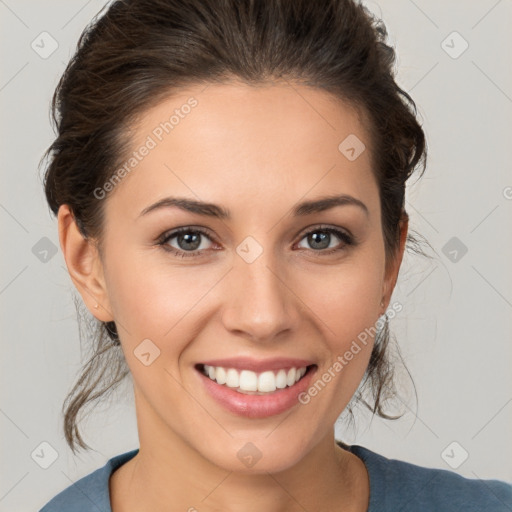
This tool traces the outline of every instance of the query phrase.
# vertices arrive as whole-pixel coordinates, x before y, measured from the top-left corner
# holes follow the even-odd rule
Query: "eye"
[[[306,232],[301,240],[305,240],[315,252],[319,252],[323,255],[325,255],[342,250],[347,246],[355,245],[355,242],[352,236],[345,232],[337,228],[320,226],[312,230]],[[333,239],[333,235],[343,243],[340,243],[332,245]]]
[[[164,233],[157,242],[165,250],[173,253],[178,256],[185,257],[191,257],[200,255],[201,252],[208,249],[203,243],[203,239],[211,240],[208,232],[200,228],[192,227],[181,227],[183,228],[178,228],[168,233]],[[175,238],[176,247],[169,243]]]
[[[206,239],[213,243],[213,241],[207,230],[197,227],[188,226],[174,229],[170,232],[166,232],[157,240],[157,244],[168,252],[180,257],[192,257],[201,256],[203,252],[212,248],[202,242]],[[326,226],[317,226],[317,227],[303,234],[301,240],[306,240],[314,252],[318,253],[323,256],[339,251],[343,250],[348,246],[356,245],[356,241],[352,236],[338,228]],[[332,246],[333,236],[342,242]],[[170,241],[174,241],[174,246]]]

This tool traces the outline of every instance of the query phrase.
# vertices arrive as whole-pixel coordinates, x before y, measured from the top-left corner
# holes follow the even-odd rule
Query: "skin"
[[[402,223],[400,248],[386,269],[378,186],[371,169],[371,141],[356,111],[327,93],[307,86],[274,83],[256,88],[234,82],[229,84],[189,87],[147,111],[134,128],[133,149],[139,148],[157,125],[194,95],[199,104],[104,198],[105,222],[103,254],[80,235],[67,204],[58,213],[60,243],[72,279],[91,313],[102,321],[116,320],[125,357],[133,377],[140,453],[113,473],[110,483],[113,512],[176,510],[225,511],[368,510],[369,478],[361,459],[334,444],[334,424],[361,382],[372,350],[373,339],[306,405],[299,404],[282,414],[262,419],[246,419],[223,409],[202,389],[194,364],[208,359],[246,355],[259,359],[278,356],[301,357],[317,362],[320,377],[360,334],[373,325],[388,306],[401,264],[408,224]],[[201,236],[200,256],[182,258],[164,250],[156,241],[161,234],[182,226],[204,227],[212,238]],[[232,212],[230,221],[211,218],[173,208],[161,209],[139,217],[142,209],[171,194],[218,204]],[[303,217],[293,217],[290,212],[294,204],[334,193],[352,194],[368,207],[368,215],[355,205],[339,206]],[[306,235],[321,224],[348,230],[359,240],[353,247],[332,234],[328,249],[314,247]],[[349,161],[337,147],[350,134],[355,134],[367,147],[355,161]],[[133,354],[137,346],[148,337],[160,349],[160,355],[147,367]],[[247,263],[235,250],[248,235],[254,238],[264,251],[253,263]],[[249,441],[258,447],[263,457],[251,468],[244,467],[236,453]],[[188,246],[174,237],[166,244],[186,252]],[[341,250],[328,255],[321,255],[335,246]]]

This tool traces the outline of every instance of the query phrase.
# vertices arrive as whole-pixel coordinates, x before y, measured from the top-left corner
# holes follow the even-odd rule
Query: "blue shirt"
[[[348,446],[337,440],[339,445],[357,455],[365,464],[368,471],[370,483],[370,500],[368,512],[512,512],[512,484],[499,480],[483,480],[466,478],[452,471],[428,468],[395,459],[389,459],[368,449],[358,445]],[[101,468],[80,479],[50,500],[39,512],[111,512],[109,489],[109,478],[113,471],[135,456],[140,450],[136,449],[112,458]]]

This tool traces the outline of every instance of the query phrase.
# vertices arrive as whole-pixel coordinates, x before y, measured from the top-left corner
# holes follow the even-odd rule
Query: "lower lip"
[[[195,369],[199,375],[207,392],[221,405],[231,412],[240,416],[251,418],[263,418],[277,415],[286,411],[298,403],[298,396],[308,388],[311,380],[317,369],[317,366],[309,367],[307,373],[297,382],[293,385],[266,395],[250,395],[238,392],[234,389],[220,384],[203,374],[201,370]]]

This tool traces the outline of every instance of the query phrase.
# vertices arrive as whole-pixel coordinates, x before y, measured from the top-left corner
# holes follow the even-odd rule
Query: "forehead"
[[[147,203],[172,194],[222,202],[243,208],[248,206],[247,199],[273,203],[294,203],[303,197],[338,192],[365,198],[371,203],[377,191],[371,167],[371,145],[368,134],[357,110],[326,92],[302,85],[284,83],[260,86],[232,83],[193,86],[175,93],[145,112],[133,127],[130,151],[136,153],[112,195],[113,202],[128,202],[131,208],[144,208]]]

